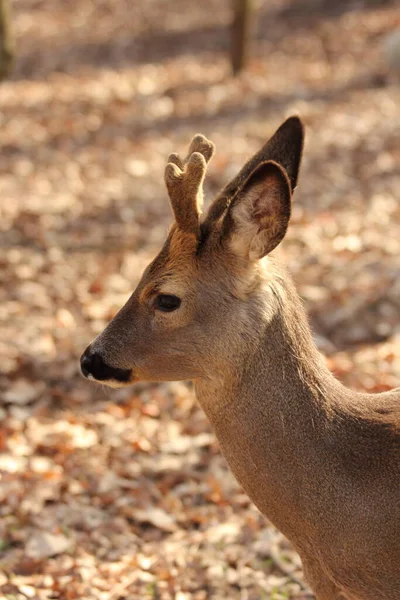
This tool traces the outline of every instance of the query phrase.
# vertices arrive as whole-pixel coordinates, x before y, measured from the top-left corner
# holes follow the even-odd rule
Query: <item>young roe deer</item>
[[[350,391],[332,376],[314,343],[303,307],[287,272],[271,253],[285,235],[290,217],[292,192],[296,186],[304,138],[302,122],[296,117],[289,118],[259,152],[254,155],[214,201],[205,217],[201,219],[202,185],[207,165],[215,146],[200,134],[194,137],[185,161],[171,154],[165,176],[175,220],[160,254],[146,269],[135,292],[114,319],[86,350],[81,359],[83,375],[115,387],[140,381],[193,380],[198,398],[211,423],[232,471],[253,502],[290,540],[302,559],[305,575],[318,600],[400,600],[400,390],[372,395]]]

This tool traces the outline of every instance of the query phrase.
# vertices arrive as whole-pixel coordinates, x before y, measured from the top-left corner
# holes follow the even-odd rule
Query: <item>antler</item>
[[[171,154],[168,159],[168,163],[165,170],[165,180],[176,222],[180,230],[197,235],[199,230],[200,216],[203,199],[203,191],[202,186],[206,171],[207,165],[213,154],[215,149],[214,144],[202,135],[198,134],[192,139],[187,156],[183,162],[177,154]]]

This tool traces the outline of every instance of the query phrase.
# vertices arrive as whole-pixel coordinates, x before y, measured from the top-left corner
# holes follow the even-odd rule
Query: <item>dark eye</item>
[[[179,308],[181,303],[181,299],[175,295],[161,294],[156,297],[154,305],[156,309],[166,312],[171,312]]]

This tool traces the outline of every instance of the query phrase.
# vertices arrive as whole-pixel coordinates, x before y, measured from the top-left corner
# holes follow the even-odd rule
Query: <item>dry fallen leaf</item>
[[[34,382],[21,378],[14,382],[3,394],[3,402],[8,403],[22,405],[28,404],[40,396],[40,395],[44,390],[46,386],[44,382],[38,381]]]
[[[25,552],[28,557],[37,560],[39,560],[57,555],[65,552],[69,550],[73,547],[73,541],[62,534],[53,534],[42,531],[35,531],[29,538],[25,548]]]
[[[175,520],[168,514],[163,510],[159,508],[152,507],[145,510],[141,510],[135,511],[134,516],[137,521],[141,523],[150,523],[155,527],[162,530],[171,532],[176,530],[177,526]]]

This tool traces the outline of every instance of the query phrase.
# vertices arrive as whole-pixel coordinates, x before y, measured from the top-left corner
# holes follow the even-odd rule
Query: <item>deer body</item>
[[[203,221],[200,217],[201,188],[205,167],[213,152],[212,144],[200,136],[195,137],[185,162],[172,154],[165,176],[176,221],[160,254],[145,272],[134,294],[106,329],[86,350],[81,360],[83,374],[113,386],[125,385],[140,380],[193,379],[198,399],[210,421],[234,475],[257,507],[288,537],[302,558],[305,574],[318,600],[400,600],[400,390],[378,395],[359,394],[345,388],[329,372],[312,339],[304,310],[288,274],[270,254],[284,236],[290,216],[290,198],[297,181],[303,136],[299,119],[289,119],[219,195]]]
[[[212,424],[227,462],[239,482],[255,504],[292,542],[302,558],[310,584],[328,586],[328,591],[317,596],[321,600],[342,598],[369,600],[400,598],[400,435],[394,445],[392,431],[379,412],[377,421],[368,421],[376,409],[381,411],[386,407],[389,415],[400,401],[399,391],[373,396],[350,392],[330,374],[321,360],[311,338],[302,306],[291,285],[288,290],[283,290],[285,317],[258,329],[259,343],[256,353],[240,360],[248,367],[240,372],[233,363],[232,372],[226,374],[227,386],[223,380],[197,381],[196,394]]]

